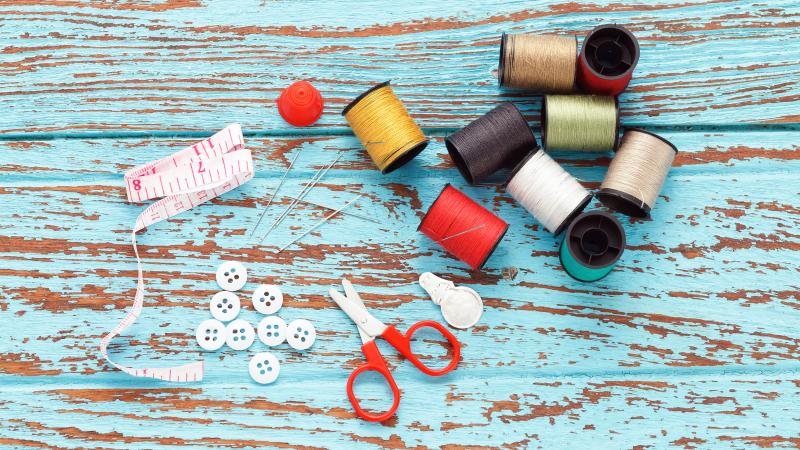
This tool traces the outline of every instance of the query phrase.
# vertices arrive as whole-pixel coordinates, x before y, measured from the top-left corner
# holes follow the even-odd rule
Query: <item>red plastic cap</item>
[[[285,88],[277,100],[279,112],[285,121],[295,126],[309,126],[318,120],[322,113],[324,104],[323,99],[319,91],[310,83],[306,81],[298,81]]]

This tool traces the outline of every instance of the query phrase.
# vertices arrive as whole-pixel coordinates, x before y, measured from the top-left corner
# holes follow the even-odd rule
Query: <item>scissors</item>
[[[399,406],[400,392],[375,342],[375,338],[381,337],[385,340],[416,366],[420,371],[430,376],[440,376],[448,373],[454,369],[460,360],[460,344],[454,335],[441,324],[431,320],[427,320],[416,323],[410,327],[405,335],[398,331],[394,326],[385,324],[371,315],[365,307],[360,297],[348,279],[342,279],[345,295],[331,288],[329,292],[334,301],[355,323],[362,341],[362,351],[366,359],[366,364],[357,367],[348,378],[347,387],[347,393],[350,401],[359,417],[368,421],[383,421],[393,416]],[[435,329],[446,338],[453,350],[453,357],[447,366],[441,369],[432,369],[423,364],[417,355],[412,352],[410,344],[413,334],[418,330],[425,327]],[[386,381],[393,392],[393,402],[388,411],[380,414],[371,414],[362,409],[353,389],[354,382],[362,374],[368,371],[378,372]]]

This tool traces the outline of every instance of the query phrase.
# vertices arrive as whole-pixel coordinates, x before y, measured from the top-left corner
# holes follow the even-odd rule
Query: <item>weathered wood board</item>
[[[0,102],[7,112],[0,121],[0,447],[111,448],[374,447],[649,448],[800,448],[800,241],[798,89],[800,5],[790,2],[591,4],[521,2],[429,4],[236,2],[207,1],[97,2],[0,0]],[[538,134],[538,99],[499,91],[492,79],[500,30],[539,30],[580,34],[601,20],[628,24],[641,40],[643,57],[631,90],[622,96],[624,122],[657,130],[681,149],[651,221],[624,220],[629,244],[618,268],[597,284],[576,283],[560,268],[554,240],[497,185],[467,187],[448,158],[441,138],[505,98],[519,101]],[[276,385],[256,386],[246,373],[250,352],[223,351],[205,356],[207,372],[203,383],[179,385],[132,378],[113,370],[98,356],[99,339],[123,317],[135,290],[135,265],[128,232],[142,206],[126,203],[120,176],[131,166],[167,155],[235,120],[242,123],[256,161],[256,178],[240,189],[145,231],[139,239],[145,263],[146,305],[141,319],[112,349],[114,356],[136,366],[203,358],[193,339],[194,327],[208,316],[207,301],[217,288],[212,275],[221,260],[244,260],[254,281],[245,286],[243,318],[258,321],[248,296],[259,282],[279,283],[287,296],[281,317],[313,319],[320,334],[314,348],[304,353],[277,348],[284,370]],[[345,379],[362,358],[355,327],[325,294],[343,275],[352,279],[377,317],[401,326],[440,315],[415,280],[425,270],[439,273],[481,292],[487,308],[479,326],[456,334],[464,345],[463,362],[455,372],[438,380],[426,377],[385,348],[404,397],[396,418],[380,425],[356,419],[344,394]],[[373,166],[338,114],[338,109],[370,83],[390,78],[434,141],[422,155],[397,172],[384,177]],[[472,272],[415,230],[421,216],[448,181],[510,222],[510,231],[483,271]],[[348,215],[335,219],[279,255],[274,252],[326,213],[317,207],[301,206],[262,244],[247,236],[291,158],[301,152],[281,194],[297,194],[303,182],[340,152],[342,157],[309,199],[338,207],[360,192],[366,194],[353,211],[380,219],[379,226]],[[279,90],[295,78],[310,78],[330,101],[319,127],[296,130],[282,123],[272,103]],[[612,155],[560,153],[554,157],[589,188],[597,188]],[[282,196],[266,217],[267,226],[291,200]],[[367,383],[366,394],[383,395],[377,384]]]
[[[247,131],[260,132],[289,129],[275,112],[274,99],[291,80],[308,78],[324,92],[329,109],[314,132],[341,130],[344,122],[334,112],[375,82],[390,79],[412,113],[425,128],[460,127],[502,99],[520,99],[534,118],[539,110],[537,99],[498,91],[492,70],[496,69],[499,37],[501,31],[533,31],[579,35],[605,20],[628,24],[641,42],[642,54],[632,88],[621,97],[622,111],[629,123],[645,125],[723,125],[797,122],[800,25],[796,2],[711,1],[690,3],[658,1],[634,5],[606,1],[590,4],[504,1],[470,2],[383,4],[358,1],[285,3],[250,0],[237,2],[234,9],[226,1],[124,1],[105,9],[68,7],[79,2],[13,0],[0,2],[3,88],[0,94],[0,106],[15,113],[0,118],[0,129],[9,132],[35,132],[210,130],[225,122],[240,122]],[[137,7],[152,2],[152,9]]]

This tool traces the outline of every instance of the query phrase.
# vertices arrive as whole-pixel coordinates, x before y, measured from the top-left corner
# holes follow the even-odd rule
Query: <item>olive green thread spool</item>
[[[542,144],[546,151],[569,150],[591,152],[601,152],[616,149],[618,145],[619,125],[619,110],[617,98],[608,96],[576,95],[546,95],[542,107]]]
[[[623,253],[625,245],[625,235],[624,230],[620,222],[610,214],[602,211],[590,211],[580,215],[571,223],[566,232],[559,253],[562,266],[568,274],[577,280],[587,282],[597,281],[610,273]]]

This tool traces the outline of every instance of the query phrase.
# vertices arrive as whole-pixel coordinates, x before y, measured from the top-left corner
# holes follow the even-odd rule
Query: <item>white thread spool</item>
[[[510,175],[505,190],[538,220],[550,232],[555,235],[560,234],[591,200],[592,196],[580,183],[548,155],[544,151],[538,150],[522,160]]]

